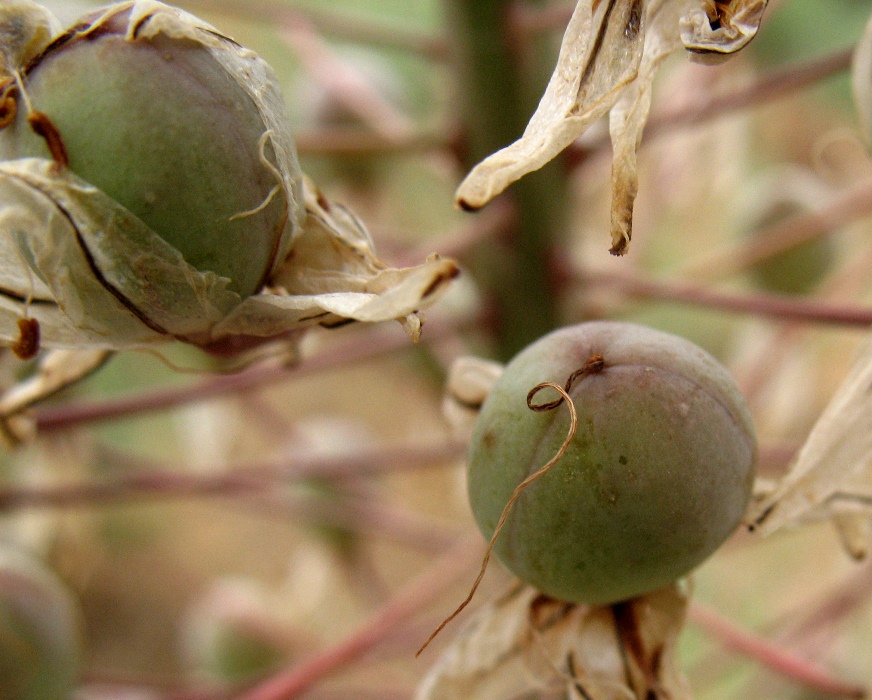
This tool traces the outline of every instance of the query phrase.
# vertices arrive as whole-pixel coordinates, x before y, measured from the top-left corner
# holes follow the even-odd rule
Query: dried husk
[[[456,193],[457,204],[471,211],[482,207],[520,177],[545,165],[606,113],[610,113],[610,131],[614,150],[611,222],[612,254],[625,254],[632,234],[632,211],[637,189],[636,153],[650,108],[652,83],[658,67],[669,54],[683,46],[697,59],[728,57],[745,46],[755,36],[768,0],[737,0],[728,3],[705,0],[580,0],[566,30],[556,68],[540,103],[521,138],[477,165],[461,184]]]
[[[819,418],[799,452],[786,476],[756,503],[747,515],[748,522],[763,534],[769,534],[781,528],[830,518],[836,527],[849,554],[859,560],[868,554],[872,533],[872,406],[869,389],[872,384],[872,339],[866,339],[851,370]]]
[[[0,76],[9,77],[39,54],[62,29],[57,19],[44,7],[29,0],[4,0],[0,10]]]
[[[447,648],[418,688],[415,700],[514,700],[521,697],[564,697],[579,700],[647,700],[652,697],[674,700],[690,700],[690,690],[678,667],[677,642],[684,620],[688,597],[685,584],[675,584],[615,607],[566,604],[546,597],[531,587],[517,586],[506,595],[483,607]]]
[[[17,320],[26,314],[40,322],[43,345],[49,347],[117,349],[143,346],[176,337],[206,347],[232,337],[272,338],[315,325],[335,325],[345,320],[374,321],[403,319],[414,333],[419,327],[416,310],[436,297],[458,270],[451,261],[434,258],[418,267],[400,270],[384,266],[373,254],[368,235],[345,210],[325,211],[312,188],[307,188],[307,224],[295,244],[294,253],[276,273],[275,284],[243,300],[228,288],[228,279],[192,268],[174,248],[101,191],[68,172],[57,175],[52,162],[35,158],[0,163],[0,222],[8,235],[0,236],[0,272],[5,280],[0,295],[0,338],[13,343],[18,335]]]

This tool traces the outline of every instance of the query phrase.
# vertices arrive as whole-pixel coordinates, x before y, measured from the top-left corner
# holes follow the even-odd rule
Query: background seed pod
[[[80,651],[79,611],[74,600],[59,578],[39,562],[8,546],[0,546],[0,699],[5,700],[45,700],[49,698],[63,700],[71,697],[78,674]]]
[[[45,114],[60,134],[72,171],[120,203],[181,252],[186,261],[200,271],[212,271],[231,280],[230,288],[245,297],[255,292],[288,251],[301,215],[300,173],[282,99],[271,69],[260,59],[189,14],[155,3],[123,3],[89,14],[51,43],[50,47],[25,68],[25,90],[34,111]],[[29,112],[20,96],[17,119],[0,134],[0,157],[57,157],[28,123]]]
[[[751,281],[759,288],[770,293],[792,295],[808,294],[815,290],[831,271],[836,259],[836,246],[830,230],[821,235],[772,255],[750,268]],[[783,168],[775,169],[759,182],[754,189],[760,193],[752,214],[747,236],[760,240],[760,234],[796,216],[810,211],[831,196],[825,184],[810,171],[797,167]]]
[[[603,355],[605,370],[580,380],[571,392],[578,414],[578,430],[565,456],[546,474],[526,488],[515,505],[496,544],[495,553],[512,572],[549,595],[565,601],[604,604],[626,599],[665,585],[683,576],[711,554],[737,526],[749,500],[756,461],[756,438],[744,403],[727,371],[708,354],[684,339],[640,326],[616,322],[594,322],[562,329],[540,339],[509,363],[482,407],[470,447],[468,484],[471,507],[481,530],[489,539],[516,486],[555,455],[568,434],[569,414],[564,406],[545,413],[532,412],[525,403],[529,391],[544,380],[562,384],[594,354]]]

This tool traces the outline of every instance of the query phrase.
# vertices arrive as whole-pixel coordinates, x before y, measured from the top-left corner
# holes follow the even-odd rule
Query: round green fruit
[[[16,120],[0,133],[0,157],[8,160],[28,157],[59,158],[59,154],[28,120],[34,112],[45,115],[59,136],[71,171],[121,204],[177,250],[197,271],[210,271],[230,280],[229,288],[244,297],[258,291],[289,244],[295,214],[287,184],[300,176],[283,106],[271,69],[261,59],[185,14],[154,2],[144,9],[123,3],[89,14],[55,40],[24,69],[26,99],[19,94]]]
[[[0,545],[0,697],[4,700],[66,700],[72,697],[78,677],[81,654],[80,611],[72,595],[57,576],[40,562],[8,546]]]
[[[633,324],[617,322],[591,322],[555,331],[522,351],[508,365],[486,399],[476,423],[469,454],[468,489],[472,510],[482,532],[490,538],[516,487],[555,456],[568,436],[571,415],[564,404],[546,412],[535,412],[526,405],[529,391],[546,380],[561,385],[596,354],[603,358],[603,369],[578,380],[569,392],[578,416],[577,431],[564,456],[545,474],[523,489],[495,543],[495,555],[517,576],[553,598],[575,603],[608,604],[631,598],[675,582],[707,558],[737,527],[750,498],[757,457],[755,431],[742,397],[726,369],[703,350],[682,338]],[[547,388],[535,397],[536,404],[551,400]]]

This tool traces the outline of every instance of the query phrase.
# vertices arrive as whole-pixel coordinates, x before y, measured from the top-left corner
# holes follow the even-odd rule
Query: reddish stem
[[[291,378],[352,362],[357,363],[377,356],[410,347],[408,336],[398,332],[393,333],[382,330],[358,334],[351,340],[322,354],[306,360],[299,366],[290,367],[266,363],[238,373],[210,378],[204,381],[185,386],[164,388],[111,399],[71,401],[60,405],[38,409],[36,416],[37,428],[42,433],[64,430],[84,424],[117,419],[133,415],[164,410],[230,394],[243,392],[274,385]],[[449,328],[433,324],[426,327],[426,342],[437,339],[449,332]]]
[[[836,304],[762,293],[748,294],[732,294],[713,291],[699,286],[651,280],[636,276],[614,272],[605,273],[587,271],[585,277],[585,283],[602,287],[615,287],[621,292],[631,297],[678,302],[707,307],[727,312],[751,314],[794,321],[865,327],[872,325],[872,308]]]
[[[714,610],[697,602],[692,602],[688,614],[690,619],[715,637],[726,647],[751,658],[770,670],[819,692],[836,697],[855,698],[863,698],[867,694],[864,687],[837,678],[824,669],[755,634],[744,629]]]
[[[317,654],[297,666],[279,673],[238,696],[237,700],[287,700],[298,697],[318,683],[323,678],[354,662],[374,647],[394,634],[398,626],[410,618],[434,599],[459,578],[481,557],[480,537],[463,540],[428,567],[401,590],[356,632],[340,643]]]

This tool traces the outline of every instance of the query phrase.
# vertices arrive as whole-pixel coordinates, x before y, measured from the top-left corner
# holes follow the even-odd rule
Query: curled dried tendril
[[[560,406],[565,399],[565,395],[569,393],[576,382],[590,375],[601,372],[605,365],[603,357],[599,354],[595,354],[580,368],[573,372],[567,380],[563,388],[565,392],[561,392],[561,397],[553,401],[542,404],[533,405],[532,400],[548,383],[538,385],[531,390],[527,397],[527,404],[530,409],[537,412],[543,412],[551,410]]]
[[[535,386],[527,395],[526,402],[529,409],[536,412],[545,412],[558,407],[565,402],[570,412],[570,425],[565,440],[556,454],[543,466],[525,479],[517,486],[502,512],[486,550],[479,573],[466,598],[436,629],[416,653],[416,657],[420,655],[443,629],[466,608],[471,601],[484,576],[497,539],[509,516],[512,509],[524,490],[535,481],[544,475],[562,459],[573,440],[578,426],[577,412],[569,394],[574,384],[588,376],[601,372],[606,367],[602,355],[593,355],[583,366],[571,374],[563,387],[553,382],[543,382]],[[560,394],[560,398],[543,404],[533,404],[536,395],[545,388],[552,388]]]

